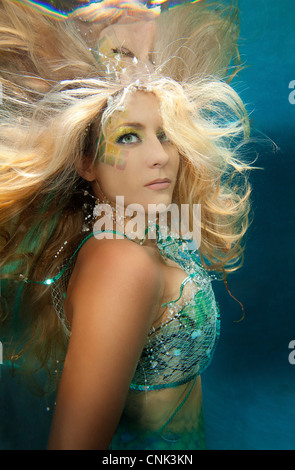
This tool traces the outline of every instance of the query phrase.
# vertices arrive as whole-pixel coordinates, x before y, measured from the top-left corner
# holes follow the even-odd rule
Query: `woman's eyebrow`
[[[125,122],[121,123],[118,127],[117,125],[117,129],[121,127],[133,127],[139,129],[145,129],[145,126],[143,124],[136,122]]]

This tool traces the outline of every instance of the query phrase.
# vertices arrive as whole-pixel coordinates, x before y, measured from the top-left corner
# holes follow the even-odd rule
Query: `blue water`
[[[295,79],[295,36],[294,32],[295,0],[240,0],[241,14],[241,57],[249,67],[240,74],[234,85],[241,95],[251,113],[252,126],[271,138],[280,149],[273,154],[271,146],[256,143],[252,150],[260,153],[256,164],[264,168],[252,174],[254,221],[249,231],[244,269],[229,277],[229,286],[233,294],[244,303],[246,316],[243,322],[235,323],[241,316],[241,310],[238,304],[230,298],[221,281],[215,287],[222,314],[222,328],[220,341],[212,364],[203,376],[204,408],[209,449],[270,449],[295,449],[294,425],[295,421],[295,366],[288,362],[290,340],[295,340],[295,313],[293,297],[294,275],[294,199],[295,154],[292,140],[295,128],[295,104],[289,103],[289,83]],[[2,371],[0,382],[0,449],[32,449],[45,448],[52,410],[45,409],[52,405],[41,398],[34,397],[26,390],[19,386]]]
[[[234,323],[241,315],[240,307],[229,297],[221,284],[216,289],[222,312],[222,327],[221,338],[213,363],[203,377],[203,384],[208,447],[214,449],[295,449],[295,365],[290,364],[288,358],[291,351],[288,347],[290,341],[295,339],[294,279],[294,232],[295,212],[294,207],[295,193],[294,186],[295,166],[293,137],[295,133],[295,104],[289,103],[289,83],[295,79],[295,27],[295,0],[240,0],[241,14],[241,56],[249,67],[241,73],[235,86],[242,96],[251,114],[252,125],[273,140],[280,149],[274,154],[271,148],[257,143],[254,148],[259,152],[259,160],[255,163],[265,169],[252,173],[254,220],[249,232],[244,267],[240,272],[229,277],[229,286],[233,294],[243,302],[246,312],[246,319],[240,323]]]

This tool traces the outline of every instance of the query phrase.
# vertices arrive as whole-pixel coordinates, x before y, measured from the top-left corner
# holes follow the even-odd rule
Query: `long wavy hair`
[[[70,257],[85,235],[81,230],[84,218],[85,184],[76,169],[95,156],[98,130],[110,112],[115,112],[121,101],[127,85],[104,75],[96,63],[87,43],[79,35],[71,22],[56,22],[34,11],[29,16],[25,8],[8,0],[1,0],[0,8],[5,14],[1,19],[6,36],[1,39],[0,46],[4,51],[1,62],[4,99],[0,127],[0,236],[2,288],[8,300],[6,304],[2,300],[2,320],[13,333],[13,338],[6,333],[7,345],[14,345],[19,339],[18,350],[9,353],[15,362],[22,356],[29,368],[47,367],[50,372],[64,356],[67,344],[67,338],[52,305],[50,287],[39,283],[54,277],[63,261]],[[164,77],[161,64],[156,65],[156,73],[141,76],[140,88],[155,94],[160,102],[164,128],[168,136],[178,149],[181,163],[174,197],[176,204],[202,204],[202,233],[200,251],[205,267],[219,271],[236,269],[241,263],[243,252],[243,238],[248,226],[250,186],[247,179],[248,164],[242,159],[242,145],[249,137],[249,122],[245,108],[238,95],[224,80],[212,75],[215,67],[212,62],[211,70],[180,79],[165,71]],[[38,28],[56,41],[46,55],[38,40],[39,36],[29,37],[29,32],[34,22],[36,36]],[[17,69],[22,62],[26,68]],[[114,98],[110,106],[108,97]],[[14,296],[17,302],[11,305]],[[12,66],[11,59],[17,60]],[[37,19],[41,21],[37,28]]]

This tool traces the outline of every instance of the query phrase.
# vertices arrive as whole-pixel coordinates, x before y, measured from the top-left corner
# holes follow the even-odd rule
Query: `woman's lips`
[[[163,178],[165,179],[157,179],[150,182],[145,185],[145,187],[146,187],[153,190],[159,190],[166,189],[170,186],[171,182],[168,178]]]

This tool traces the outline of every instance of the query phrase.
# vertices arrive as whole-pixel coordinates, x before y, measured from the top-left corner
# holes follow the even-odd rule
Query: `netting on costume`
[[[64,329],[65,334],[70,337],[70,327],[65,315],[64,306],[67,288],[68,286],[69,280],[73,271],[77,256],[77,253],[69,259],[65,260],[61,266],[60,265],[59,273],[61,273],[51,286],[51,293],[53,305],[56,313]]]
[[[179,298],[166,304],[167,308],[165,319],[161,324],[151,330],[135,372],[131,386],[132,390],[157,390],[181,385],[191,380],[206,369],[211,361],[219,334],[220,326],[219,311],[212,288],[210,277],[201,264],[197,252],[188,249],[188,245],[183,241],[170,239],[170,241],[158,244],[161,254],[165,257],[173,260],[184,269],[188,276],[182,283]]]
[[[202,265],[197,251],[191,250],[185,241],[169,237],[164,240],[158,240],[158,248],[162,256],[175,262],[187,275],[181,285],[179,298],[165,304],[166,310],[161,323],[153,327],[149,333],[142,354],[138,363],[130,388],[134,390],[159,390],[165,388],[174,387],[190,381],[207,368],[211,361],[219,335],[220,327],[219,309],[216,302],[211,283],[211,277]],[[67,335],[70,336],[70,329],[64,311],[64,305],[68,283],[74,267],[79,249],[87,238],[85,238],[72,257],[64,262],[51,287],[53,305]]]

